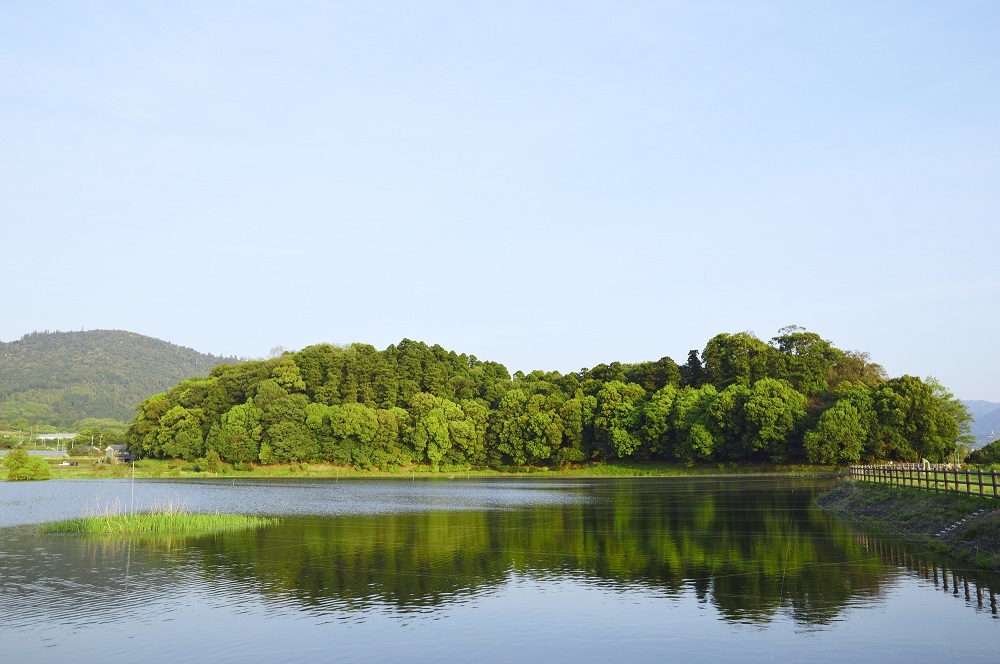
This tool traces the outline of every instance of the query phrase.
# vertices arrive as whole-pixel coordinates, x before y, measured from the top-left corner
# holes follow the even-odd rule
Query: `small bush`
[[[30,481],[51,479],[51,469],[43,458],[35,456],[29,456],[25,450],[19,449],[8,453],[4,459],[4,464],[8,471],[7,481]]]
[[[225,474],[231,469],[231,465],[224,463],[216,450],[210,450],[205,457],[197,460],[193,463],[194,469],[198,472],[207,472],[215,474]]]

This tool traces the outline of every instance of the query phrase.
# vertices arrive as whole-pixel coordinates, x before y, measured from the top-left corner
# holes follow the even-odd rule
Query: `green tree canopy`
[[[839,350],[816,334],[791,325],[765,344],[749,332],[715,335],[700,356],[693,350],[680,368],[668,356],[652,362],[611,362],[571,373],[538,370],[511,375],[502,365],[407,339],[381,352],[366,344],[339,346],[323,344],[263,360],[216,366],[205,376],[189,377],[141,402],[125,435],[132,451],[144,457],[197,459],[214,450],[225,463],[294,463],[320,461],[372,469],[422,463],[434,468],[491,465],[564,465],[590,459],[678,459],[687,462],[807,460],[838,465],[863,459],[941,459],[950,452],[968,419],[962,405],[938,382],[905,376],[891,380],[863,353]]]

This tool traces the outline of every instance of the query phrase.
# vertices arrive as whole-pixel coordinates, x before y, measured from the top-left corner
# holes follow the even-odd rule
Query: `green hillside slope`
[[[0,422],[16,425],[51,425],[67,428],[84,418],[109,418],[125,422],[132,418],[134,407],[144,399],[190,376],[204,374],[220,364],[236,362],[235,358],[218,357],[131,332],[112,330],[95,330],[76,332],[33,332],[16,341],[0,344]]]

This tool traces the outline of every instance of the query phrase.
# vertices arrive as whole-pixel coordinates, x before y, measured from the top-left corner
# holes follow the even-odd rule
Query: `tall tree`
[[[882,366],[870,361],[870,355],[864,352],[848,350],[840,352],[829,372],[827,382],[832,389],[843,383],[847,382],[864,384],[870,388],[878,388],[884,381],[888,379],[888,375]]]
[[[202,414],[200,409],[188,409],[178,405],[167,411],[161,418],[159,423],[158,444],[164,455],[169,458],[182,458],[191,462],[204,454],[204,435],[202,429]]]
[[[769,376],[775,364],[776,350],[749,332],[742,332],[735,334],[718,334],[710,340],[702,354],[707,380],[718,389],[723,389],[732,384],[751,386],[757,381]]]
[[[307,461],[315,458],[319,455],[318,443],[307,427],[305,408],[308,403],[306,395],[301,393],[291,394],[274,379],[270,378],[260,382],[254,402],[261,411],[262,434],[259,457],[261,462],[267,464]]]
[[[645,362],[629,365],[625,369],[626,381],[637,384],[650,394],[668,385],[679,386],[681,382],[681,375],[678,365],[669,357],[664,357],[655,362]]]
[[[260,445],[263,428],[261,423],[262,411],[255,406],[251,397],[246,403],[235,406],[221,416],[220,432],[216,440],[216,450],[222,459],[231,463],[250,463],[259,460]]]
[[[688,352],[687,361],[683,366],[679,367],[679,371],[681,379],[681,386],[699,388],[705,381],[705,371],[697,350],[692,349]]]
[[[916,377],[905,375],[887,381],[875,396],[875,408],[878,419],[877,441],[880,458],[892,458],[914,462],[924,458],[934,461],[943,461],[953,452],[960,432],[958,424],[951,412],[946,409],[935,395],[932,387]]]
[[[172,407],[171,398],[165,393],[159,393],[144,400],[136,409],[136,415],[126,432],[126,437],[130,450],[135,454],[142,457],[162,458],[163,452],[159,436],[161,426],[160,422],[162,418]]]
[[[824,340],[817,334],[809,332],[803,328],[792,325],[781,329],[778,335],[772,338],[772,344],[778,351],[778,366],[774,376],[788,381],[793,388],[807,396],[821,394],[828,390],[827,377],[841,354],[829,341]]]
[[[670,452],[673,430],[673,423],[672,419],[674,403],[678,395],[678,389],[671,384],[666,386],[652,394],[648,400],[644,403],[642,415],[641,437],[652,454],[664,456]]]
[[[792,388],[787,382],[773,379],[762,379],[752,386],[744,410],[747,429],[746,440],[748,451],[754,455],[764,455],[772,461],[779,462],[785,461],[793,454],[795,438],[806,417],[804,396]]]
[[[642,441],[639,434],[641,424],[642,402],[646,392],[638,385],[615,380],[605,384],[597,395],[597,409],[594,420],[595,437],[598,445],[607,450],[615,457],[624,458],[632,456],[639,450]]]
[[[331,443],[326,452],[331,460],[365,469],[370,469],[382,465],[385,461],[382,456],[372,454],[372,444],[378,436],[380,423],[377,410],[358,403],[348,403],[330,410]]]
[[[715,454],[718,458],[727,458],[733,460],[739,460],[751,456],[751,445],[748,441],[748,429],[745,408],[752,395],[751,388],[737,384],[732,384],[720,392],[715,400],[711,403],[710,412],[712,428],[716,435],[717,443]]]
[[[718,397],[718,392],[712,384],[706,384],[699,388],[685,388],[674,401],[673,409],[674,455],[690,465],[696,461],[712,459],[718,442],[713,432],[711,408]]]
[[[858,462],[870,435],[863,415],[849,400],[841,399],[821,415],[815,429],[807,432],[804,437],[804,446],[807,460],[811,463],[846,465]]]
[[[957,442],[963,445],[967,448],[971,448],[976,442],[971,432],[971,425],[974,419],[965,404],[935,378],[931,376],[926,378],[924,382],[931,388],[933,396],[942,410],[948,413],[955,422],[959,432]]]

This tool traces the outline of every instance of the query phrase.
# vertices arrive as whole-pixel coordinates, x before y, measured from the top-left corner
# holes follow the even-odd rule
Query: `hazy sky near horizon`
[[[406,337],[503,363],[510,369],[571,371],[605,362],[685,358],[719,332],[751,331],[767,341],[785,324],[805,326],[842,348],[867,351],[893,375],[935,376],[962,398],[1000,401],[1000,265],[1000,3],[991,1],[643,2],[553,1],[456,2],[42,2],[0,2],[0,198],[2,205],[3,342],[35,330],[126,329],[215,354],[263,357],[274,347],[363,341],[381,349]]]

